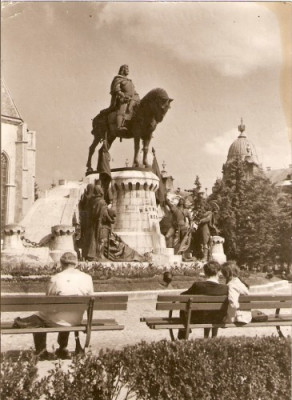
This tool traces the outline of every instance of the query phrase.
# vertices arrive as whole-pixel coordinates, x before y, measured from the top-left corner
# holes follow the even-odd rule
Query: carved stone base
[[[56,225],[51,228],[52,234],[52,238],[50,242],[50,256],[55,262],[59,262],[60,258],[64,252],[69,252],[76,254],[74,249],[73,236],[74,231],[75,233],[75,227],[68,225]]]
[[[211,258],[221,264],[224,264],[222,263],[226,262],[226,256],[224,252],[223,245],[224,241],[225,241],[223,237],[217,236],[212,236],[212,241]]]
[[[3,231],[4,233],[4,237],[2,254],[22,254],[24,251],[24,247],[21,239],[25,232],[25,228],[17,224],[10,224],[5,226]]]

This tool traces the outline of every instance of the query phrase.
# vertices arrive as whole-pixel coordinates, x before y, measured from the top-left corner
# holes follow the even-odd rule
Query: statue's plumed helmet
[[[119,70],[118,74],[122,74],[125,68],[128,68],[128,66],[129,65],[126,64],[122,65],[119,69]]]

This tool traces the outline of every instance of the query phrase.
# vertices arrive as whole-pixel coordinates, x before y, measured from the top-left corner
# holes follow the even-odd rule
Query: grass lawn
[[[94,280],[94,285],[95,291],[103,292],[110,291],[129,291],[152,290],[163,290],[164,288],[162,279],[162,275],[157,275],[153,277],[137,278],[131,278],[113,277],[109,279]],[[19,279],[16,281],[1,281],[1,289],[2,293],[12,293],[21,292],[28,293],[45,292],[47,283],[43,280],[31,279],[26,278],[24,279]],[[184,289],[190,287],[193,282],[199,280],[204,280],[204,275],[197,276],[175,275],[171,284],[173,289]],[[263,285],[280,280],[282,278],[273,276],[270,280],[266,278],[266,273],[250,273],[249,276],[245,276],[244,279],[249,286]],[[220,282],[224,283],[223,278]]]

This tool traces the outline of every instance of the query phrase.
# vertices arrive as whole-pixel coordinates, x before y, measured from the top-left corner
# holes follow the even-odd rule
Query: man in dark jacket
[[[185,295],[209,295],[213,296],[228,295],[228,286],[225,284],[219,284],[219,276],[221,267],[219,263],[215,261],[210,261],[204,265],[204,272],[206,277],[205,281],[196,282],[186,291],[180,294]],[[191,323],[221,323],[226,313],[226,309],[218,311],[205,311],[203,310],[193,311],[191,317]],[[185,339],[185,330],[179,330],[178,339]],[[204,336],[205,338],[209,337],[210,328],[204,328]],[[218,328],[212,328],[212,337],[217,336]],[[181,317],[185,316],[184,312],[182,312]]]

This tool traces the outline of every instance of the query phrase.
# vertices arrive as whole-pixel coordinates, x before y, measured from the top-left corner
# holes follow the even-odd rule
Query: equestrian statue
[[[162,121],[169,108],[172,101],[165,90],[160,88],[153,89],[140,100],[140,99],[131,80],[127,77],[129,70],[128,65],[122,65],[117,76],[113,79],[110,92],[112,97],[110,106],[106,109],[102,110],[92,121],[92,133],[94,138],[89,150],[88,160],[86,165],[88,173],[94,172],[91,165],[91,160],[97,146],[102,141],[106,153],[117,137],[129,139],[134,137],[134,156],[133,167],[140,167],[139,161],[140,139],[143,143],[143,159],[142,163],[144,167],[151,167],[147,159],[150,141],[158,123]]]

